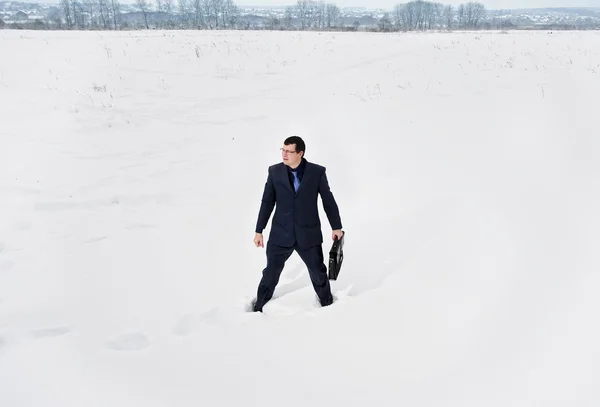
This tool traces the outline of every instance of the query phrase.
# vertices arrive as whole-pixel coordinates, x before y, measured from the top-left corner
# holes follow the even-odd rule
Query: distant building
[[[29,20],[29,14],[26,13],[22,11],[18,11],[14,14],[13,19],[13,21],[18,22],[25,22]]]

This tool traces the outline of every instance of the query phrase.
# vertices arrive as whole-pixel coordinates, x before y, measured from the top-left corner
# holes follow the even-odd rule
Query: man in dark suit
[[[328,184],[325,167],[309,162],[304,158],[305,144],[301,137],[293,136],[286,139],[282,151],[283,162],[269,167],[256,227],[254,242],[257,247],[265,247],[262,233],[267,224],[274,207],[276,207],[266,251],[267,263],[258,287],[256,301],[253,307],[254,311],[262,311],[263,306],[271,299],[286,261],[295,249],[307,267],[313,287],[322,306],[330,305],[333,300],[322,249],[323,238],[317,203],[317,198],[320,193],[326,215],[332,229],[332,239],[342,237],[342,225],[337,204]]]

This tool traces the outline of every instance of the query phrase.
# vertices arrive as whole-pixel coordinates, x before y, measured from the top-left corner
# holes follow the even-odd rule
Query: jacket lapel
[[[289,179],[287,166],[284,164],[282,164],[280,172],[280,176],[283,183],[289,191],[290,193],[295,194],[295,193],[290,183]]]
[[[297,194],[298,194],[302,191],[303,187],[306,183],[310,181],[310,179],[313,175],[313,166],[308,162],[304,163],[306,164],[302,180],[300,183]]]
[[[289,191],[291,194],[298,195],[302,191],[303,187],[306,183],[310,181],[310,178],[314,176],[314,167],[308,162],[306,162],[306,166],[304,172],[303,177],[301,181],[297,192],[296,193],[290,183],[288,171],[288,167],[284,164],[281,166],[280,175],[281,180]]]

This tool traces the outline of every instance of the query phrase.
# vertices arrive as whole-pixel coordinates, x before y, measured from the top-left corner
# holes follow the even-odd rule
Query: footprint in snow
[[[7,271],[11,269],[14,265],[14,263],[8,260],[4,259],[0,259],[0,272]]]
[[[149,347],[150,343],[148,339],[145,334],[139,333],[132,333],[119,336],[116,338],[106,343],[106,346],[110,349],[117,351],[140,351]]]
[[[55,337],[60,336],[67,334],[71,332],[70,328],[66,326],[61,326],[57,327],[44,329],[40,329],[29,331],[34,338],[39,339]]]
[[[135,223],[125,226],[125,228],[130,230],[147,229],[152,229],[156,228],[156,226],[152,224],[136,223]]]
[[[86,244],[98,242],[103,240],[107,239],[107,236],[99,236],[97,237],[91,238],[83,241],[82,243]]]
[[[187,336],[198,330],[202,324],[208,321],[214,320],[217,316],[219,312],[219,308],[214,308],[204,313],[198,314],[189,314],[182,317],[172,331],[173,335],[183,336]]]

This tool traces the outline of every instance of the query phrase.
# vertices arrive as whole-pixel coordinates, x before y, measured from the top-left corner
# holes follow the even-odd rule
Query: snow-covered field
[[[244,32],[0,32],[0,407],[234,406],[593,407],[600,405],[600,296],[600,111],[600,33],[453,33],[395,34]],[[265,263],[264,249],[253,247],[254,228],[269,164],[279,163],[282,141],[294,133],[307,140],[306,159],[325,165],[347,234],[341,278],[331,284],[339,300],[330,307],[317,308],[307,272],[296,253],[288,260],[276,297],[261,314],[243,311],[254,294]],[[330,228],[321,208],[326,254],[331,246]]]

